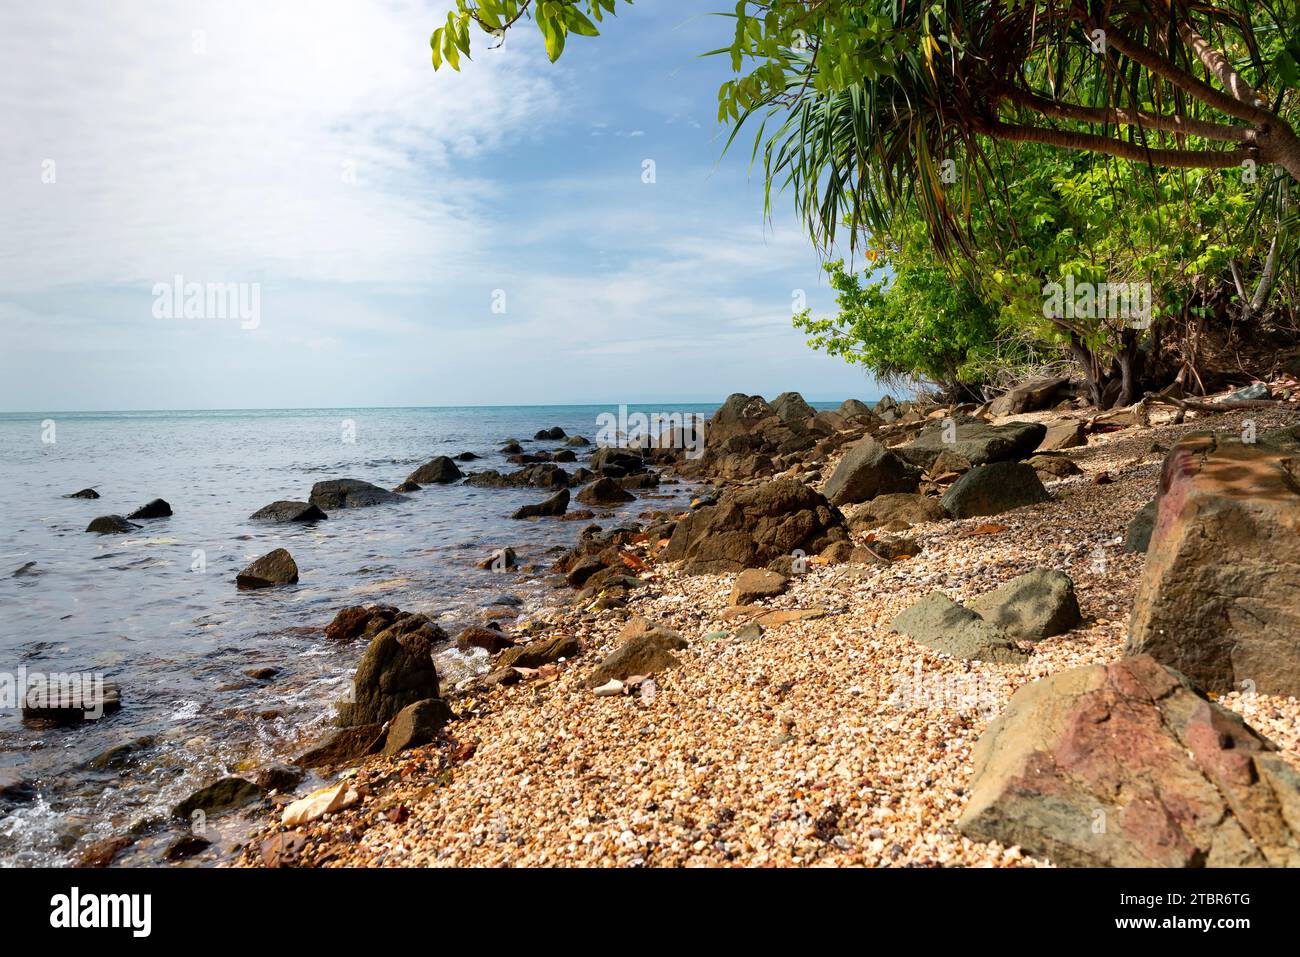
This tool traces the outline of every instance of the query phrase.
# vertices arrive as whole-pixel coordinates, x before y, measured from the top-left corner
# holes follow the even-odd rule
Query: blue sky
[[[651,0],[623,10],[598,40],[572,39],[558,65],[547,64],[533,26],[510,33],[502,50],[479,49],[460,75],[430,68],[427,35],[445,16],[445,2],[170,2],[11,4],[0,10],[0,121],[7,133],[0,144],[0,328],[0,410],[371,406],[718,400],[732,392],[800,391],[813,400],[875,395],[878,389],[860,370],[811,351],[788,321],[797,289],[819,315],[833,306],[815,255],[782,201],[774,224],[763,220],[761,178],[749,176],[747,147],[723,158],[715,95],[727,64],[696,54],[727,42],[727,22],[708,15],[718,0]],[[255,324],[230,317],[159,318],[155,290],[178,275],[187,282],[257,284],[259,308]]]

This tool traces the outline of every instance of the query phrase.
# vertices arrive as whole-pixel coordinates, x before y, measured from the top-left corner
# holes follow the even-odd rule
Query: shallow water
[[[246,517],[275,499],[306,499],[314,481],[351,476],[391,489],[432,456],[472,451],[484,458],[459,465],[463,471],[514,470],[497,451],[506,438],[520,438],[525,450],[558,448],[562,442],[530,440],[538,429],[556,426],[594,440],[603,406],[31,414],[0,414],[0,483],[5,521],[0,531],[0,672],[95,672],[121,685],[123,706],[118,713],[70,729],[25,722],[10,701],[0,705],[0,768],[14,768],[37,789],[34,800],[0,804],[0,864],[57,864],[72,861],[87,843],[163,818],[176,802],[222,773],[239,773],[292,755],[323,734],[362,648],[324,643],[321,629],[344,605],[380,602],[435,614],[452,636],[505,592],[536,608],[560,598],[542,576],[479,571],[473,565],[498,547],[513,546],[521,562],[549,566],[555,547],[575,541],[586,521],[514,522],[508,517],[518,506],[546,498],[546,491],[431,486],[392,505],[330,512],[329,520],[311,525],[260,525]],[[233,577],[250,560],[278,546],[289,549],[301,570],[298,586],[238,592]],[[126,514],[158,496],[172,504],[173,517],[138,521],[144,527],[127,535],[97,536],[83,530],[96,515]],[[667,485],[618,511],[619,518],[680,505],[690,493],[686,485]],[[485,663],[450,650],[439,656],[440,673],[454,677],[480,670]],[[94,757],[122,744],[135,744],[108,767],[88,768]],[[243,671],[266,665],[280,670],[271,681],[250,680]],[[652,411],[712,413],[713,405],[658,406]],[[61,497],[89,485],[102,495],[97,501]]]

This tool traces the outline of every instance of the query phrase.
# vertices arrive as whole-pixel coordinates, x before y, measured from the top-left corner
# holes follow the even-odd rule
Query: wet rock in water
[[[1074,419],[1062,419],[1048,424],[1045,436],[1037,450],[1041,452],[1062,450],[1086,445],[1087,441],[1085,428],[1083,423]]]
[[[747,569],[739,574],[729,597],[729,604],[733,606],[750,604],[756,601],[781,595],[788,589],[789,583],[786,577],[773,571],[762,569]]]
[[[108,770],[121,771],[128,767],[132,758],[155,744],[155,738],[151,736],[143,736],[114,745],[101,752],[92,758],[86,763],[86,767],[91,770]]]
[[[1051,479],[1083,474],[1083,470],[1071,459],[1067,456],[1054,454],[1040,454],[1029,457],[1024,463],[1034,469],[1040,475],[1040,480],[1044,478]]]
[[[637,452],[613,446],[602,446],[592,453],[590,460],[590,469],[607,477],[620,478],[630,474],[635,474],[645,471],[647,467],[643,456]]]
[[[187,832],[176,837],[168,845],[164,851],[163,858],[169,861],[183,860],[195,856],[210,847],[212,843],[209,839],[197,833]]]
[[[565,441],[565,445],[576,447],[584,447],[591,444],[589,440],[580,435],[575,435],[573,436],[569,436]]]
[[[613,506],[635,501],[635,496],[625,490],[615,480],[608,478],[601,478],[577,492],[576,499],[579,503],[592,506]]]
[[[575,637],[563,634],[537,639],[526,644],[508,648],[500,654],[494,665],[494,670],[506,667],[535,668],[554,663],[562,659],[571,659],[581,654],[581,645]]]
[[[919,643],[959,659],[1001,663],[1019,663],[1027,658],[1001,629],[983,619],[979,614],[952,601],[940,592],[935,591],[895,617],[890,630],[903,634]]]
[[[1203,433],[1189,436],[1175,444],[1163,464],[1157,514],[1133,608],[1126,654],[1149,654],[1213,693],[1244,689],[1269,694],[1300,697],[1300,541],[1300,455],[1271,446]]]
[[[36,790],[33,784],[24,777],[18,769],[12,768],[0,768],[0,800],[9,802],[18,803],[30,801],[36,796]]]
[[[1249,386],[1229,394],[1226,398],[1227,401],[1254,401],[1271,399],[1272,395],[1268,386],[1264,383],[1254,383]]]
[[[450,720],[450,709],[444,700],[432,698],[414,703],[403,709],[393,718],[389,726],[382,751],[383,756],[391,757],[413,747],[417,747],[434,741],[438,733]]]
[[[394,493],[362,480],[350,479],[320,481],[313,485],[309,498],[311,503],[325,510],[345,508],[360,508],[392,503],[400,501],[400,497]]]
[[[1033,412],[1046,408],[1056,400],[1069,383],[1068,377],[1047,377],[1031,380],[1014,387],[990,403],[989,410],[990,415],[997,417]]]
[[[294,760],[294,764],[305,769],[330,768],[353,765],[359,762],[365,757],[378,751],[384,738],[384,727],[382,722],[341,729],[323,743],[309,750]]]
[[[266,796],[264,789],[245,779],[237,777],[225,777],[198,790],[173,807],[173,817],[190,820],[196,811],[211,815],[236,809],[261,800]]]
[[[267,791],[274,791],[282,794],[292,792],[303,780],[305,773],[302,767],[276,763],[268,766],[260,770],[256,779],[256,784]]]
[[[987,465],[977,466],[956,481],[943,496],[941,503],[950,516],[957,519],[998,514],[1014,508],[1049,501],[1050,497],[1033,467],[1022,462],[997,462]]]
[[[1064,633],[1081,623],[1081,615],[1071,578],[1061,571],[1037,568],[1015,578],[1003,585],[967,603],[967,607],[1017,640],[1036,641]]]
[[[499,488],[567,488],[570,483],[570,475],[556,463],[540,463],[505,475],[495,470],[489,470],[469,475],[464,483],[474,487]]]
[[[407,477],[407,481],[422,485],[435,484],[446,484],[457,481],[465,476],[450,457],[444,456],[438,456],[418,468]]]
[[[1145,655],[1063,671],[1021,687],[975,745],[969,802],[958,824],[963,834],[975,841],[999,841],[1064,866],[1162,867],[1300,866],[1300,778],[1269,743],[1232,713],[1205,698],[1181,675]]]
[[[34,577],[40,574],[35,561],[29,561],[20,566],[12,572],[10,577]]]
[[[99,492],[92,488],[86,488],[76,492],[67,494],[63,496],[64,498],[85,499],[96,499],[100,498]]]
[[[570,493],[568,488],[561,488],[558,492],[540,503],[532,503],[521,507],[514,512],[511,517],[518,520],[542,517],[556,517],[564,515],[570,500]]]
[[[277,676],[280,672],[278,668],[267,666],[262,666],[245,669],[242,673],[247,676],[259,681],[267,681]]]
[[[624,680],[634,675],[650,675],[680,666],[681,662],[671,651],[687,648],[687,641],[677,632],[641,617],[630,619],[619,634],[619,647],[605,658],[585,679],[584,685],[589,688],[599,687],[614,679]]]
[[[363,655],[354,677],[352,700],[338,705],[338,725],[343,728],[387,722],[403,708],[418,701],[439,696],[437,672],[432,657],[432,645],[446,640],[446,632],[426,620],[418,626],[405,631],[390,627],[372,638]]]
[[[262,508],[250,515],[250,520],[262,522],[276,523],[311,522],[328,519],[326,513],[313,503],[289,500],[278,500]]]
[[[612,480],[621,488],[627,490],[657,488],[661,480],[659,474],[651,471],[626,476]]]
[[[878,496],[854,511],[848,518],[849,527],[855,531],[872,529],[895,522],[913,524],[947,521],[948,516],[938,499],[915,493],[894,493]]]
[[[551,460],[558,463],[572,463],[577,461],[577,455],[572,449],[561,449],[551,454]]]
[[[868,437],[851,447],[838,464],[824,488],[827,499],[836,507],[870,500],[881,494],[915,492],[922,474],[918,468],[902,460],[882,444]]]
[[[476,460],[481,457],[472,451],[463,451],[454,457],[455,460],[463,462]]]
[[[402,493],[407,494],[416,492],[422,490],[422,486],[415,482],[408,479],[393,488],[394,493]]]
[[[1046,428],[1042,423],[1016,422],[993,426],[982,419],[960,413],[948,419],[935,421],[924,427],[916,439],[891,451],[916,466],[929,469],[941,452],[947,449],[959,454],[975,466],[1004,461],[1015,461],[1028,457],[1037,449],[1046,434]]]
[[[560,440],[566,438],[566,432],[561,428],[557,426],[549,429],[539,430],[534,437],[537,440]]]
[[[1127,525],[1124,543],[1124,547],[1127,551],[1144,553],[1148,550],[1158,512],[1159,503],[1157,498],[1147,503],[1136,513]]]
[[[499,449],[500,453],[506,455],[519,454],[523,452],[523,448],[517,440],[509,440]]]
[[[127,515],[127,519],[151,519],[171,516],[173,512],[170,506],[166,501],[159,498],[151,501]]]
[[[134,838],[128,835],[118,835],[94,842],[83,851],[79,859],[78,866],[88,868],[99,868],[108,867],[120,852],[134,843]]]
[[[120,515],[99,516],[92,520],[85,531],[89,533],[106,534],[124,534],[142,527],[128,521]]]
[[[476,567],[481,570],[504,571],[516,568],[518,563],[515,550],[511,547],[507,547],[495,551],[477,563]]]
[[[779,479],[725,493],[716,505],[699,509],[679,521],[661,558],[667,561],[681,561],[687,574],[735,573],[750,567],[765,567],[774,559],[800,551],[806,555],[817,554],[836,541],[849,539],[842,514],[817,492],[795,479]]]
[[[515,642],[503,633],[499,628],[477,625],[470,625],[459,634],[456,641],[457,648],[462,651],[466,651],[472,648],[481,648],[486,650],[491,654],[496,654],[508,648],[515,646]]]
[[[325,629],[325,639],[332,641],[347,641],[359,638],[370,638],[395,624],[408,623],[401,630],[417,628],[431,621],[425,616],[402,611],[394,606],[382,605],[366,606],[348,606],[339,611]]]
[[[74,724],[89,720],[96,720],[121,709],[120,687],[116,682],[105,681],[98,685],[93,680],[65,686],[59,686],[53,683],[34,684],[29,681],[22,711],[24,720],[42,720],[65,724]]]
[[[237,587],[241,589],[256,589],[296,583],[299,579],[298,569],[291,555],[287,550],[280,548],[261,556],[237,574],[236,581]]]

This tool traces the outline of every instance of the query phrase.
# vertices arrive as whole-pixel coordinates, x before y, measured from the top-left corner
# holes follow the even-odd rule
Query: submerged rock
[[[168,517],[174,513],[166,501],[159,498],[151,501],[127,515],[127,519],[146,519]]]
[[[570,500],[570,493],[568,488],[561,488],[557,493],[540,503],[533,503],[521,507],[513,513],[512,518],[519,520],[540,517],[557,517],[565,514]]]
[[[76,492],[67,494],[63,496],[64,498],[85,499],[96,499],[100,498],[100,494],[93,488],[86,488]]]
[[[173,808],[173,817],[190,820],[195,812],[202,812],[210,815],[235,809],[260,800],[265,796],[265,791],[254,783],[238,777],[225,777],[196,791]]]
[[[328,515],[316,505],[308,502],[289,500],[278,500],[254,512],[249,519],[253,521],[276,523],[311,522],[328,519]]]
[[[288,550],[280,548],[261,556],[239,572],[236,578],[237,587],[241,589],[256,589],[296,583],[299,579],[298,567]]]
[[[418,468],[408,476],[407,481],[421,485],[434,484],[445,484],[457,481],[463,478],[463,474],[452,459],[446,456],[438,456]]]
[[[119,515],[98,516],[90,522],[85,531],[89,533],[106,534],[124,534],[142,527],[129,521]]]

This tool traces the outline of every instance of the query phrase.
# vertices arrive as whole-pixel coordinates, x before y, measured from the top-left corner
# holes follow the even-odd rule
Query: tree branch
[[[1087,152],[1097,152],[1136,162],[1165,167],[1213,169],[1234,167],[1249,159],[1255,159],[1258,153],[1252,146],[1219,151],[1164,149],[1149,149],[1139,145],[1093,134],[1005,123],[995,118],[977,125],[977,131],[1006,140],[1035,143]]]
[[[1247,143],[1254,135],[1252,128],[1204,121],[1177,115],[1136,112],[1116,107],[1091,107],[1053,100],[1010,86],[1005,92],[1007,99],[1016,104],[1048,116],[1094,124],[1128,125],[1152,130],[1172,132],[1220,141]]]

